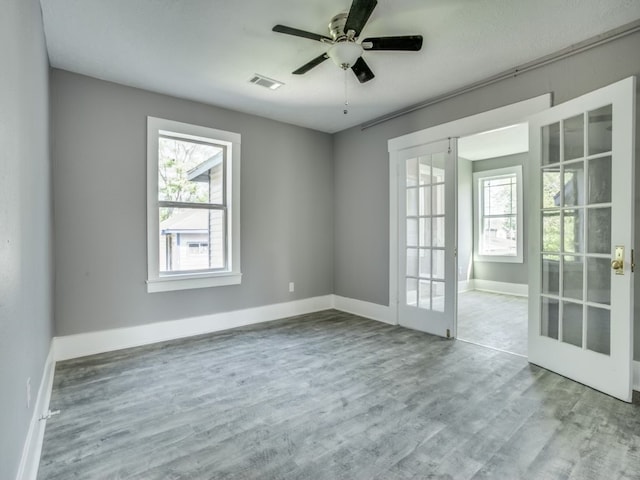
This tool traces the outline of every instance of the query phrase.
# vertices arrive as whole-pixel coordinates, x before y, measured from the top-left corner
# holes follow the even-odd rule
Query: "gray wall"
[[[529,216],[529,190],[527,182],[527,178],[528,172],[526,163],[528,160],[528,153],[522,153],[522,154],[510,155],[497,158],[482,160],[473,162],[473,173],[518,165],[523,166],[523,233],[523,263],[512,263],[480,261],[474,262],[474,278],[477,279],[522,284],[528,284],[528,267],[527,263],[528,249],[527,220]]]
[[[9,480],[15,478],[45,363],[52,334],[51,191],[50,186],[48,96],[48,64],[44,43],[39,1],[35,0],[3,0],[0,18],[0,274],[0,478]],[[32,401],[29,410],[26,405],[26,379],[31,378]]]
[[[148,92],[54,69],[51,74],[52,102],[56,283],[56,335],[66,335],[210,314],[333,293],[333,155],[330,135],[236,112]],[[236,132],[242,134],[241,213],[241,247],[243,279],[242,285],[151,294],[146,292],[146,119],[148,115]],[[288,291],[289,281],[295,281],[295,294]]]
[[[464,158],[460,157],[458,161],[458,215],[457,219],[458,227],[458,281],[467,281],[474,278],[473,248],[474,242],[473,194],[473,162]]]
[[[388,139],[550,92],[554,94],[554,103],[558,104],[632,75],[640,75],[638,56],[640,49],[640,33],[636,33],[586,52],[446,101],[364,130],[356,127],[337,134],[334,141],[335,210],[334,285],[336,294],[388,306],[389,258],[389,184],[387,143]],[[640,324],[636,320],[635,339],[636,358],[640,359]],[[640,282],[636,282],[635,319],[640,318]],[[636,211],[640,216],[640,185],[637,191]],[[636,222],[636,237],[640,239],[640,222]]]

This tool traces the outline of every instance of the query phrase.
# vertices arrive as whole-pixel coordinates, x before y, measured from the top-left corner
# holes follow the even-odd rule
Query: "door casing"
[[[442,124],[388,140],[389,164],[390,215],[389,242],[389,303],[392,323],[398,324],[399,277],[398,272],[399,225],[398,206],[398,173],[399,167],[397,159],[400,157],[397,153],[403,150],[435,142],[442,139],[467,136],[484,131],[524,122],[529,116],[549,108],[551,104],[551,94],[545,94],[540,96]],[[454,333],[458,320],[454,318]]]

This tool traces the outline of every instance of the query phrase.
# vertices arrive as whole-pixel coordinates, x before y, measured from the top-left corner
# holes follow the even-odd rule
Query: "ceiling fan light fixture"
[[[353,66],[358,59],[362,54],[363,50],[361,46],[355,42],[343,41],[334,44],[327,53],[336,65],[345,70]]]

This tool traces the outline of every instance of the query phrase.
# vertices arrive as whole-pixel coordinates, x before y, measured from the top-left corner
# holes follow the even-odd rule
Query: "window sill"
[[[147,280],[147,292],[152,293],[192,289],[215,287],[241,284],[241,280],[242,274],[237,272],[228,272],[230,273],[214,274],[192,275],[179,275],[163,277],[151,280]]]
[[[523,264],[523,255],[513,256],[498,256],[478,255],[474,255],[474,262],[493,263],[516,263]]]

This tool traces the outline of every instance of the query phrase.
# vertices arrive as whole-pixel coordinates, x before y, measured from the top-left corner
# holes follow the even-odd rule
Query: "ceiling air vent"
[[[264,76],[259,74],[254,74],[254,77],[250,78],[249,82],[272,90],[275,90],[281,87],[283,83],[273,79]]]

